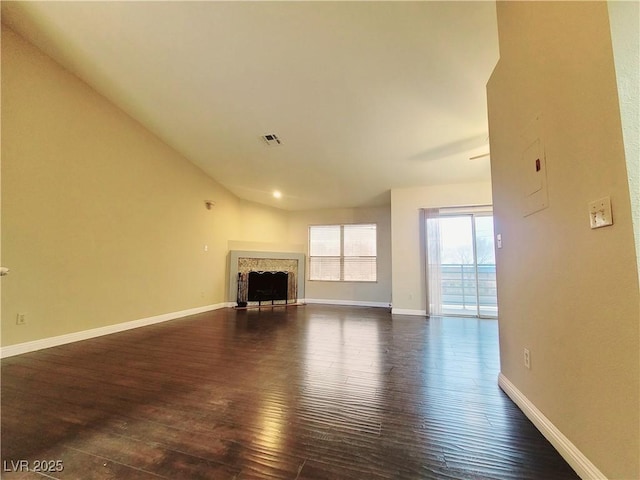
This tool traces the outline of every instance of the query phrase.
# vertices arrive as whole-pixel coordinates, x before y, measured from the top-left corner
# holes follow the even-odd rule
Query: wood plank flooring
[[[14,357],[1,361],[2,479],[286,479],[309,480],[362,479],[559,480],[579,478],[497,385],[499,369],[497,321],[454,318],[430,319],[390,315],[386,309],[311,305],[259,310],[222,310]],[[50,460],[41,473],[24,470],[43,460]],[[63,462],[63,471],[57,471],[56,459]]]

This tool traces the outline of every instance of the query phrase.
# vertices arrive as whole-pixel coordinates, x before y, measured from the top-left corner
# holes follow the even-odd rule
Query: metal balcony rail
[[[477,290],[476,287],[476,273],[475,266],[471,264],[441,264],[442,306],[455,306],[463,308],[481,306],[497,308],[496,269],[495,264],[484,264],[478,265],[477,280]]]

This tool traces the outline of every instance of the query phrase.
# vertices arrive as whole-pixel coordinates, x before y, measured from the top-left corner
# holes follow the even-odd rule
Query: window
[[[377,263],[376,250],[377,240],[375,224],[355,224],[353,225],[326,225],[309,227],[309,253],[310,261],[309,280],[376,282]]]

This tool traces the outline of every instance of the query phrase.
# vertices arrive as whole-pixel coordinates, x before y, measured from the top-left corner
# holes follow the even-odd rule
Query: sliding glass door
[[[476,259],[478,307],[478,314],[482,317],[497,317],[497,301],[496,272],[493,215],[474,215],[474,228],[476,252]]]
[[[488,317],[497,317],[496,279],[493,223],[492,213],[448,213],[444,211],[431,211],[431,216],[427,216],[426,226],[427,230],[427,269],[429,289],[430,313],[438,315],[454,315]]]

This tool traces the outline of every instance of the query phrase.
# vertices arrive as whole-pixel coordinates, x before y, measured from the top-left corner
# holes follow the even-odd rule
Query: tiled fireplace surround
[[[229,270],[230,274],[229,283],[229,294],[228,301],[232,303],[236,304],[238,291],[238,274],[241,273],[245,279],[250,271],[284,271],[289,273],[289,285],[288,290],[289,304],[304,299],[305,261],[305,255],[300,253],[280,252],[246,251],[232,250],[229,254]]]

